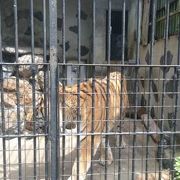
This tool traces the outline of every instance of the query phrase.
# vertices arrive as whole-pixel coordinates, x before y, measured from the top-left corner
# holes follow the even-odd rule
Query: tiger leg
[[[109,146],[109,142],[108,141],[107,146],[106,148],[105,137],[103,137],[101,142],[100,149],[100,159],[99,160],[100,164],[105,165],[106,161],[108,166],[109,165],[113,162],[113,156],[110,145]],[[107,152],[107,158],[105,157],[106,155],[106,150]]]
[[[87,136],[86,138],[81,141],[79,155],[80,155],[79,160],[79,180],[84,180],[86,178],[86,174],[90,167],[91,163],[91,136]],[[77,159],[76,159],[73,165],[72,171],[72,175],[67,179],[69,180],[77,180]],[[101,136],[94,136],[94,155],[95,155],[99,146],[101,142]]]
[[[116,145],[117,147],[121,147],[122,149],[126,148],[127,144],[125,140],[124,141],[125,136],[123,135],[117,135],[116,140]],[[121,138],[121,139],[120,140],[120,138]]]

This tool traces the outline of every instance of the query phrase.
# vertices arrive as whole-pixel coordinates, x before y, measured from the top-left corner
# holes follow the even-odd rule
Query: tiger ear
[[[63,86],[61,82],[59,80],[59,86],[62,87]]]
[[[62,93],[62,90],[63,86],[61,82],[59,81],[58,87],[59,89],[59,93]]]

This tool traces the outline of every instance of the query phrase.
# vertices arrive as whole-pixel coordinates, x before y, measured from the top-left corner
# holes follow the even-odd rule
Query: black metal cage
[[[0,107],[0,179],[67,179],[71,180],[96,179],[112,180],[117,179],[147,180],[162,179],[167,180],[180,178],[179,142],[180,132],[180,101],[179,97],[180,89],[180,0],[85,0],[66,0],[0,0]]]

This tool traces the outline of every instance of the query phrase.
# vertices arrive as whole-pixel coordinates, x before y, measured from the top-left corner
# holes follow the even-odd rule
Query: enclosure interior
[[[179,33],[180,23],[180,2],[176,0],[171,1],[165,0],[159,1],[153,0],[149,1],[133,0],[90,0],[62,1],[31,0],[27,1],[21,0],[0,1],[0,107],[0,179],[68,179],[70,175],[73,179],[84,177],[91,179],[148,179],[152,176],[156,179],[161,178],[172,179],[177,175],[176,162],[179,155],[180,119],[179,101],[180,59]],[[88,166],[87,171],[82,172],[81,162],[83,145],[86,139],[84,147]],[[109,161],[110,148],[112,152],[113,161]],[[96,141],[99,137],[104,144],[104,151],[100,142]],[[110,76],[115,72],[118,76]],[[127,91],[123,90],[127,83]],[[129,103],[125,102],[127,96]],[[73,170],[77,164],[77,169]]]

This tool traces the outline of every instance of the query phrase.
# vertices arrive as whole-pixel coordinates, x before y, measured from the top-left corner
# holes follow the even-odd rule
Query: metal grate
[[[157,13],[156,0],[149,2],[138,0],[134,1],[128,0],[91,0],[83,1],[31,0],[27,1],[19,0],[0,0],[0,102],[1,109],[0,114],[0,179],[63,179],[74,180],[83,179],[124,180],[178,179],[178,167],[180,127],[179,101],[180,85],[180,34],[174,35],[169,25],[173,8],[178,1],[158,1],[158,7],[166,5],[163,17],[164,26],[161,30],[164,35],[164,39],[155,42],[155,36],[158,32],[156,17]],[[112,29],[112,12],[121,12],[121,19],[113,20],[122,27],[117,37],[122,37],[113,44]],[[113,60],[111,52],[114,48],[117,52],[119,46],[121,53]],[[142,36],[149,41],[146,45],[141,43]],[[150,28],[149,34],[144,32]],[[169,33],[174,36],[168,38]],[[149,16],[151,23],[149,27]]]
[[[156,29],[157,27],[156,34],[156,38],[159,39],[164,37],[164,33],[166,14],[167,9],[169,12],[169,35],[174,35],[178,33],[179,31],[179,15],[180,11],[179,2],[178,0],[172,1],[170,1],[169,6],[168,8],[165,0],[161,1],[157,1],[157,6],[156,19]]]

